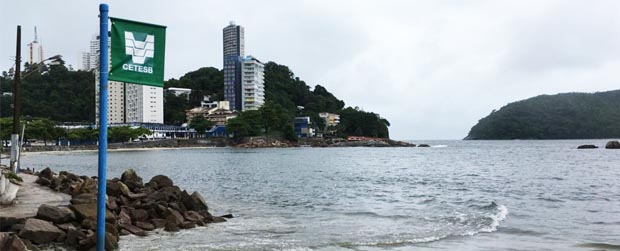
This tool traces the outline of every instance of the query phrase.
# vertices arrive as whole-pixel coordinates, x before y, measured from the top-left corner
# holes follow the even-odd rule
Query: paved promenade
[[[23,179],[22,186],[17,194],[17,201],[14,205],[0,206],[0,226],[11,220],[35,216],[40,205],[45,204],[58,206],[59,205],[69,205],[71,197],[69,195],[54,191],[48,188],[35,183],[37,176],[22,173],[18,175]]]

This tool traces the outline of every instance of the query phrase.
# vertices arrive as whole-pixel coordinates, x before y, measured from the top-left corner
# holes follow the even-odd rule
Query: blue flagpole
[[[107,4],[100,4],[99,8],[100,12],[100,32],[99,36],[100,40],[100,67],[99,72],[100,76],[99,113],[99,135],[98,158],[98,186],[97,209],[97,251],[105,251],[105,225],[106,203],[106,186],[107,152],[107,133],[108,77],[108,16],[109,8]]]

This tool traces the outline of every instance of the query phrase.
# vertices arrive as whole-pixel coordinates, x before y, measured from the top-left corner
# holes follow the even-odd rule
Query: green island
[[[466,139],[471,140],[497,140],[520,139],[599,139],[620,137],[620,90],[590,93],[565,93],[553,95],[542,95],[509,104],[481,119],[476,125],[472,127]]]

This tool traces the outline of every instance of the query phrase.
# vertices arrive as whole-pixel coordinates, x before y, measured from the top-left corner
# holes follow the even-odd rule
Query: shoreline
[[[34,173],[26,171],[19,174],[25,178],[19,184],[21,189],[13,203],[2,207],[0,219],[0,250],[56,250],[60,248],[66,250],[90,250],[96,245],[97,189],[97,177],[80,176],[66,171],[53,172],[49,167],[40,172]],[[126,169],[119,178],[107,179],[106,202],[105,250],[118,250],[122,236],[130,235],[137,236],[160,235],[160,231],[173,232],[225,222],[229,219],[233,218],[232,214],[217,216],[212,215],[203,196],[196,191],[190,192],[179,187],[166,175],[156,175],[146,182],[132,169]]]
[[[108,149],[107,153],[108,152],[129,152],[146,151],[169,150],[192,149],[199,149],[222,148],[232,148],[230,147],[200,146],[194,146],[192,147],[152,147],[132,148],[128,148]],[[26,151],[22,152],[21,156],[30,156],[44,154],[52,154],[75,153],[97,153],[98,149],[70,149],[66,150],[58,150],[36,151]]]
[[[330,141],[322,139],[307,139],[296,142],[291,142],[277,138],[257,137],[249,137],[236,144],[227,139],[172,139],[153,141],[122,143],[114,143],[108,144],[108,152],[121,152],[178,149],[198,149],[221,148],[295,148],[302,147],[325,148],[360,147],[430,147],[427,143],[418,145],[402,141],[388,139],[384,140],[367,140],[349,141],[345,140],[335,141]],[[89,153],[98,151],[97,145],[76,145],[72,146],[35,146],[25,147],[22,151],[22,156],[29,156],[42,153],[57,153],[57,154],[69,152],[74,153]]]

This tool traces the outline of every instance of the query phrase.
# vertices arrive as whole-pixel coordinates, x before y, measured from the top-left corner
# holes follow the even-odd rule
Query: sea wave
[[[449,221],[457,221],[461,224],[470,224],[473,222],[477,222],[478,226],[475,230],[468,230],[461,232],[455,232],[437,233],[426,236],[414,236],[410,238],[382,239],[384,240],[357,242],[348,242],[338,243],[337,246],[345,248],[350,248],[364,246],[384,247],[410,245],[420,243],[425,243],[437,241],[447,238],[457,236],[472,236],[481,233],[485,233],[496,232],[502,221],[504,221],[510,212],[506,206],[493,202],[487,205],[478,208],[490,211],[478,216],[474,216],[465,214],[460,214],[455,217],[449,217]],[[364,213],[364,215],[376,215],[374,214],[370,214]]]
[[[497,231],[497,228],[503,220],[504,221],[507,217],[509,212],[506,206],[502,205],[497,205],[497,212],[498,213],[489,215],[489,218],[493,220],[492,221],[490,225],[479,230],[479,232],[493,232]]]

